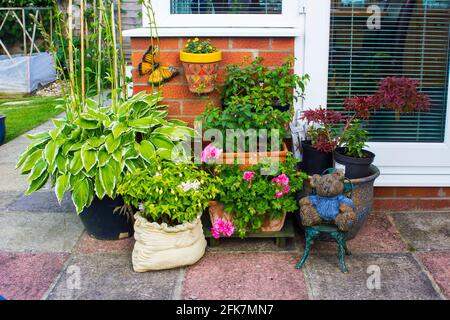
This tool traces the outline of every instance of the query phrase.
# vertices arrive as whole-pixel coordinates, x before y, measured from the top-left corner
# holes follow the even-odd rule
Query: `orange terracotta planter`
[[[235,153],[223,153],[221,157],[218,161],[223,161],[220,163],[227,164],[234,164],[235,160],[237,160],[239,165],[240,169],[246,169],[251,166],[260,163],[264,158],[269,158],[273,161],[278,161],[282,163],[286,162],[286,158],[288,153],[288,149],[285,143],[283,141],[282,147],[280,151],[273,151],[264,153],[260,152],[256,152],[250,153],[251,152]]]
[[[206,54],[194,54],[181,51],[180,54],[180,59],[182,62],[185,75],[190,91],[197,94],[204,94],[212,92],[214,90],[218,75],[219,63],[222,59],[222,52],[218,51]]]
[[[218,218],[224,219],[231,222],[233,221],[233,215],[229,214],[224,211],[224,206],[222,203],[215,201],[210,201],[209,206],[209,213],[212,226]],[[286,213],[279,219],[272,219],[272,220],[267,217],[264,221],[260,232],[278,232],[283,228],[286,217]]]

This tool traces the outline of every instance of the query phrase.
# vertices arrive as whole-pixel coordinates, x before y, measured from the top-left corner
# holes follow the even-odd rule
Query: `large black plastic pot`
[[[369,176],[369,169],[374,160],[375,156],[371,151],[363,150],[363,158],[358,158],[352,157],[345,155],[347,149],[343,148],[336,148],[333,154],[335,162],[335,166],[337,169],[341,168],[345,170],[345,177],[352,179],[356,179],[365,177]]]
[[[333,157],[331,152],[327,153],[325,152],[319,151],[314,148],[309,140],[305,140],[301,142],[303,154],[302,161],[300,168],[309,175],[317,174],[321,174],[327,169],[333,167]]]
[[[0,115],[0,145],[2,145],[4,143],[6,134],[6,116],[4,115]]]
[[[130,237],[134,234],[134,230],[133,226],[134,222],[132,218],[118,212],[114,213],[115,208],[123,206],[124,202],[120,196],[115,199],[105,197],[101,200],[95,197],[91,205],[82,211],[79,216],[85,228],[89,235],[99,240],[116,240]]]

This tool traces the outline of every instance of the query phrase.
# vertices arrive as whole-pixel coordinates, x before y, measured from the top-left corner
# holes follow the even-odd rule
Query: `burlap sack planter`
[[[200,218],[195,219],[192,223],[186,222],[180,225],[171,227],[164,223],[160,224],[154,222],[150,222],[137,213],[135,216],[135,232],[134,236],[136,240],[132,255],[133,270],[137,272],[143,272],[147,271],[169,269],[193,264],[203,257],[207,243],[204,234]]]

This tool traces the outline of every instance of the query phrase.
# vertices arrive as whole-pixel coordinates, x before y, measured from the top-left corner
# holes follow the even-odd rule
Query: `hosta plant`
[[[175,163],[167,161],[162,161],[155,159],[155,164],[146,169],[140,169],[127,175],[118,187],[118,192],[123,198],[126,204],[139,208],[142,216],[150,222],[165,223],[171,226],[193,221],[204,211],[208,204],[220,191],[220,179],[217,177],[213,177],[192,163]]]
[[[65,117],[53,120],[55,128],[49,131],[27,136],[33,141],[20,158],[17,165],[22,174],[28,175],[29,188],[26,193],[29,194],[41,189],[49,179],[60,202],[65,191],[72,192],[72,199],[78,213],[90,205],[95,195],[100,199],[106,196],[115,198],[117,185],[128,172],[151,169],[153,157],[158,156],[165,159],[172,159],[172,153],[183,156],[182,149],[176,146],[191,136],[192,130],[179,121],[166,120],[167,111],[164,110],[164,106],[158,104],[162,98],[157,94],[139,93],[131,98],[118,103],[116,107],[99,107],[94,100],[87,99],[84,112],[72,112],[67,108]]]

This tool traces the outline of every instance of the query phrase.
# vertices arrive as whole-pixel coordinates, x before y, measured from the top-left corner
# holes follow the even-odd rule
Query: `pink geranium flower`
[[[284,193],[282,192],[276,192],[275,196],[277,197],[275,198],[280,198],[284,196]]]
[[[289,182],[289,178],[286,174],[282,174],[277,177],[273,178],[272,181],[273,182],[277,183],[277,186],[275,196],[276,198],[280,198],[284,196],[285,194],[289,193],[290,189]]]
[[[219,159],[222,154],[223,150],[216,147],[212,144],[210,144],[202,151],[201,158],[202,162],[206,163],[213,162],[218,159]]]
[[[253,178],[255,174],[254,172],[249,171],[245,171],[243,177],[243,179],[249,182],[251,182],[251,181]]]
[[[225,236],[229,236],[233,235],[234,231],[234,227],[233,223],[227,220],[220,218],[218,218],[214,223],[213,227],[211,229],[212,236],[216,239],[218,239],[219,238],[221,234]]]
[[[272,179],[272,182],[275,182],[279,184],[280,185],[288,185],[289,183],[289,178],[286,174],[283,174],[279,175],[279,176]]]

